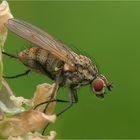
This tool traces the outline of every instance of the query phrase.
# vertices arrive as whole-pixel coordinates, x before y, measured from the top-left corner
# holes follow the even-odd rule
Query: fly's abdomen
[[[23,64],[37,72],[47,75],[52,79],[54,79],[60,68],[62,68],[64,64],[62,61],[54,57],[52,54],[45,50],[37,47],[32,47],[34,48],[30,48],[23,51],[18,54],[18,56],[20,60]]]
[[[36,55],[37,57],[37,61],[40,62],[40,63],[45,69],[47,73],[50,73],[54,78],[55,76],[64,65],[64,63],[59,59],[55,57],[51,53],[47,53],[49,52],[43,49],[38,48]]]

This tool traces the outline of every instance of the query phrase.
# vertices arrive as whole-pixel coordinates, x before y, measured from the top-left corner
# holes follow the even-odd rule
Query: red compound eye
[[[92,83],[92,87],[95,92],[99,92],[103,90],[102,89],[104,88],[104,81],[101,79],[95,79]]]

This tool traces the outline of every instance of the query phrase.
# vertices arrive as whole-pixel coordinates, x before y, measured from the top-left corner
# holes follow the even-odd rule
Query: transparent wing
[[[45,32],[37,27],[36,27],[33,25],[22,20],[16,19],[12,18],[14,19],[9,19],[9,20],[6,26],[7,26],[9,30],[10,30],[21,37],[38,46],[48,51],[56,57],[61,60],[68,64],[71,68],[71,69],[75,69],[75,65],[73,61],[74,61],[75,55],[70,48],[69,48],[64,44],[59,41],[46,32]]]

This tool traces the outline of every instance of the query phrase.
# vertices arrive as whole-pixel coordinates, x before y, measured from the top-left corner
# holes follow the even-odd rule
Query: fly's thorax
[[[84,77],[90,80],[93,80],[94,78],[98,73],[97,67],[96,66],[91,60],[91,59],[85,56],[81,55],[80,54],[77,58],[76,56],[77,63],[78,71],[84,75]]]
[[[71,86],[77,88],[81,87],[80,86],[89,84],[93,79],[94,77],[90,74],[89,74],[87,70],[79,71],[79,68],[78,71],[74,72],[70,72],[68,71],[64,73],[65,80],[64,81],[64,85],[70,86],[71,88]]]
[[[76,87],[80,87],[81,85],[85,85],[91,83],[91,82],[96,76],[98,72],[95,64],[93,64],[91,60],[88,57],[80,55],[77,55],[75,58],[75,62],[77,69],[75,72],[71,72],[69,71],[65,72],[66,81],[65,79],[66,86],[67,85],[76,85]]]

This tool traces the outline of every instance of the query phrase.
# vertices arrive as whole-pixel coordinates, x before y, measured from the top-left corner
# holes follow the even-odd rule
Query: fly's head
[[[104,75],[98,75],[92,82],[91,84],[92,88],[93,91],[98,98],[104,98],[105,91],[106,87],[110,92],[113,86],[111,86],[113,85],[109,83]]]

